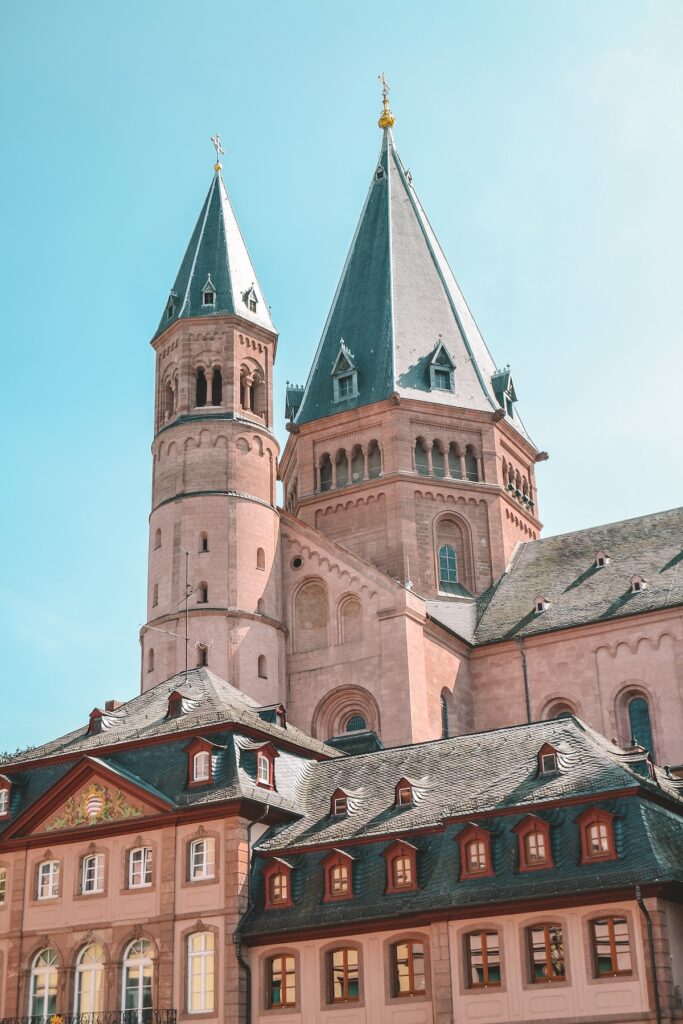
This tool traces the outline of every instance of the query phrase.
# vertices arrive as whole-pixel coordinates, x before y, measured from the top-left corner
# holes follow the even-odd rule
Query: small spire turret
[[[395,119],[389,107],[389,102],[388,95],[390,90],[384,72],[378,78],[382,84],[382,94],[383,110],[378,120],[379,127],[383,129],[392,128],[395,123]]]

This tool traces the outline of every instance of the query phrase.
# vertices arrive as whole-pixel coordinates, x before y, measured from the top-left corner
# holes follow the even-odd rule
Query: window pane
[[[426,986],[424,956],[424,948],[421,943],[411,943],[412,947],[413,993],[425,991]]]

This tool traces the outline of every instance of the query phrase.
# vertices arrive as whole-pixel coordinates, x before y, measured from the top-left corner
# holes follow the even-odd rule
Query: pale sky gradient
[[[378,71],[390,77],[397,146],[497,364],[511,363],[522,415],[533,437],[552,457],[538,472],[540,513],[548,535],[681,505],[680,408],[683,258],[683,4],[678,0],[472,0],[365,2],[126,0],[93,2],[4,0],[0,7],[0,215],[4,528],[0,616],[5,667],[0,684],[0,750],[38,742],[85,723],[90,709],[111,697],[129,698],[139,690],[138,628],[144,620],[154,365],[149,343],[210,181],[214,154],[207,137],[220,130],[226,150],[224,177],[280,334],[275,405],[281,438],[284,382],[306,377],[376,160],[380,141]]]

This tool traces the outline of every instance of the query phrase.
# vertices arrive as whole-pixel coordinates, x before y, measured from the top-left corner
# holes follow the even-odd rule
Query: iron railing
[[[177,1024],[177,1009],[150,1009],[139,1010],[105,1011],[94,1013],[75,1014],[57,1013],[46,1016],[0,1017],[0,1024]]]

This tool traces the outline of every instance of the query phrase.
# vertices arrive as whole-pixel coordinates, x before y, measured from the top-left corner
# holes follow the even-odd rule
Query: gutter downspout
[[[640,885],[636,885],[635,890],[636,900],[645,919],[648,937],[648,947],[653,986],[655,1009],[655,1013],[657,1024],[661,1024],[662,1020],[662,1010],[660,1002],[658,984],[656,970],[656,965],[652,919],[643,899]]]
[[[531,723],[532,721],[530,697],[529,688],[526,653],[524,649],[524,641],[522,637],[515,636],[515,642],[519,648],[522,664],[523,672],[524,690],[525,704],[527,719],[527,723]]]
[[[265,809],[260,817],[250,822],[247,827],[247,831],[249,858],[246,883],[247,887],[247,907],[238,924],[233,936],[233,942],[235,947],[236,959],[244,971],[246,984],[245,998],[246,1024],[251,1024],[252,982],[252,974],[250,965],[243,955],[241,937],[241,930],[243,922],[252,907],[251,879],[252,851],[251,833],[254,826],[262,822],[267,816],[269,812],[269,803],[266,803]]]

